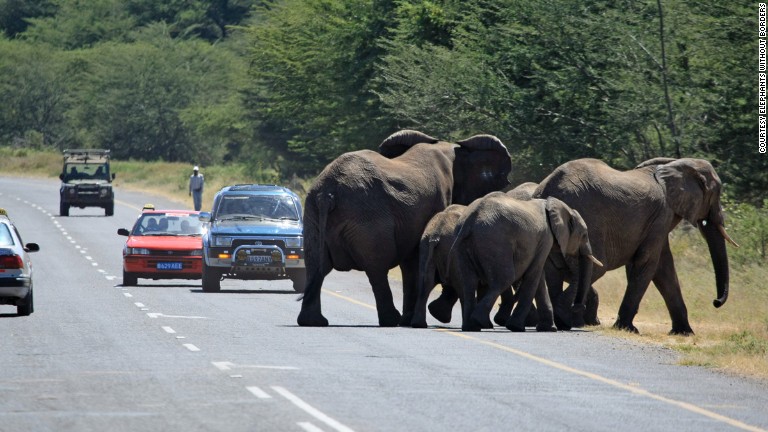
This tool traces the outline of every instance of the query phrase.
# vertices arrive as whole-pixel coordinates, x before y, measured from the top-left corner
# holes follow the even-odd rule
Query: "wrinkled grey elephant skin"
[[[321,313],[320,293],[324,279],[332,269],[340,271],[359,270],[366,273],[375,296],[379,326],[411,325],[416,300],[418,281],[418,250],[421,234],[431,217],[453,203],[468,204],[479,197],[507,186],[512,162],[506,148],[497,138],[487,135],[478,135],[457,143],[443,142],[416,131],[405,131],[392,134],[379,147],[380,153],[364,150],[344,154],[328,165],[319,175],[311,187],[305,200],[304,233],[307,282],[297,323],[302,326],[327,326],[329,321]],[[388,270],[400,265],[403,281],[403,315],[396,308],[387,278]]]
[[[443,286],[438,298],[428,304],[428,308],[431,315],[442,323],[450,323],[454,305],[462,296],[461,285],[455,285],[452,281],[458,282],[458,278],[455,274],[457,267],[448,263],[450,249],[453,244],[458,220],[463,214],[467,207],[462,205],[454,204],[434,216],[425,228],[420,241],[420,257],[418,297],[412,326],[416,328],[426,328],[426,303],[430,293],[437,282]],[[503,290],[501,294],[501,302],[493,320],[496,324],[504,326],[512,311],[516,298],[510,290]],[[529,200],[537,187],[538,183],[528,182],[517,186],[505,192],[509,196],[522,200]],[[526,326],[535,326],[538,321],[533,305],[526,321]],[[485,287],[481,286],[477,295],[482,296],[485,291]],[[451,268],[454,272],[453,278],[447,273]]]
[[[609,270],[626,266],[627,287],[614,324],[616,328],[637,332],[633,322],[643,296],[651,281],[657,287],[667,306],[672,322],[671,334],[693,334],[671,253],[667,234],[684,219],[698,228],[707,242],[714,268],[716,291],[715,307],[720,307],[727,300],[729,288],[729,268],[725,241],[733,242],[725,231],[720,198],[722,184],[711,164],[705,160],[657,158],[644,162],[633,170],[619,171],[596,159],[580,159],[563,164],[541,182],[534,195],[541,198],[556,197],[581,213],[588,226],[590,239],[595,256],[606,265],[602,268],[589,269],[590,281],[596,281]],[[562,293],[563,281],[573,282],[574,263],[556,265],[554,260],[547,265],[546,279],[558,321],[573,321],[569,304],[583,304],[588,290],[582,282]],[[585,317],[586,324],[596,324],[597,294],[592,292],[595,302]]]
[[[489,313],[501,292],[517,284],[517,303],[505,325],[511,331],[524,331],[526,318],[535,296],[539,319],[537,331],[555,331],[554,319],[548,293],[543,278],[544,265],[554,248],[565,256],[592,256],[588,238],[587,227],[578,213],[556,198],[526,200],[519,200],[501,192],[486,195],[471,204],[459,220],[455,243],[452,247],[449,262],[457,266],[463,292],[462,319],[462,331],[476,331],[489,326]],[[481,284],[486,286],[485,294],[477,298],[477,289]]]

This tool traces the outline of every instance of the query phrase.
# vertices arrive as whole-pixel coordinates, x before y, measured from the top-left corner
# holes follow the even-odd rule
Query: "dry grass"
[[[712,306],[712,300],[716,297],[714,275],[706,244],[698,233],[676,230],[671,237],[671,241],[675,262],[689,314],[691,326],[696,334],[690,337],[672,336],[668,334],[671,327],[671,321],[662,297],[652,284],[647,291],[634,322],[641,335],[637,335],[611,329],[626,286],[626,280],[623,269],[612,271],[595,284],[600,297],[599,317],[602,323],[597,329],[605,334],[659,344],[675,349],[682,354],[681,364],[711,367],[730,373],[762,379],[768,379],[768,276],[768,269],[760,266],[731,266],[730,296],[726,304],[718,310]]]
[[[637,335],[611,329],[626,286],[623,268],[610,272],[595,284],[600,296],[599,318],[603,324],[594,329],[609,336],[628,338],[647,343],[667,346],[682,353],[681,364],[707,366],[730,373],[768,380],[768,268],[756,265],[746,266],[731,265],[730,295],[727,303],[717,310],[711,305],[715,295],[714,275],[706,244],[697,232],[689,232],[679,229],[672,233],[671,244],[689,315],[690,323],[696,334],[690,337],[670,336],[671,321],[661,296],[652,284],[644,297],[634,323],[641,333]],[[190,164],[161,162],[115,161],[112,170],[117,173],[116,185],[162,195],[190,207],[192,201],[187,195],[187,183],[191,170]],[[61,156],[56,153],[0,148],[0,172],[20,176],[57,177],[61,168]],[[207,180],[203,210],[207,210],[216,191],[226,185],[258,181],[241,166],[200,167]],[[289,186],[302,196],[309,181],[296,179]],[[391,277],[399,278],[399,269],[393,269]]]

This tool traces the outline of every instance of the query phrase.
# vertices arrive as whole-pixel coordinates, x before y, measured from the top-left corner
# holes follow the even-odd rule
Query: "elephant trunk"
[[[721,232],[723,229],[721,224],[716,222],[704,222],[699,223],[699,229],[707,242],[715,273],[717,297],[713,302],[714,307],[718,308],[722,306],[727,300],[729,292],[729,271],[728,258],[726,248],[726,237]]]

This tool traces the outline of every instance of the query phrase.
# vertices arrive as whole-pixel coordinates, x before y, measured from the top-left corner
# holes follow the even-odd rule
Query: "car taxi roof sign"
[[[149,203],[143,206],[142,210],[155,210],[155,206],[153,204],[149,204]]]

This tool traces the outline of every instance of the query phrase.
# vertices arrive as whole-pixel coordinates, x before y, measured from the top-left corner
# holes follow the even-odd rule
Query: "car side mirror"
[[[64,179],[64,174],[59,174],[59,179],[63,181]]]
[[[200,212],[198,217],[200,221],[205,222],[210,222],[212,216],[210,212]]]
[[[112,180],[114,180],[116,177],[116,175],[117,174],[113,173],[111,175]]]
[[[38,244],[36,243],[27,243],[24,248],[26,252],[36,252],[40,250],[40,248]]]
[[[119,228],[117,231],[117,234],[123,236],[129,236],[130,234],[130,233],[127,229],[123,228]]]

